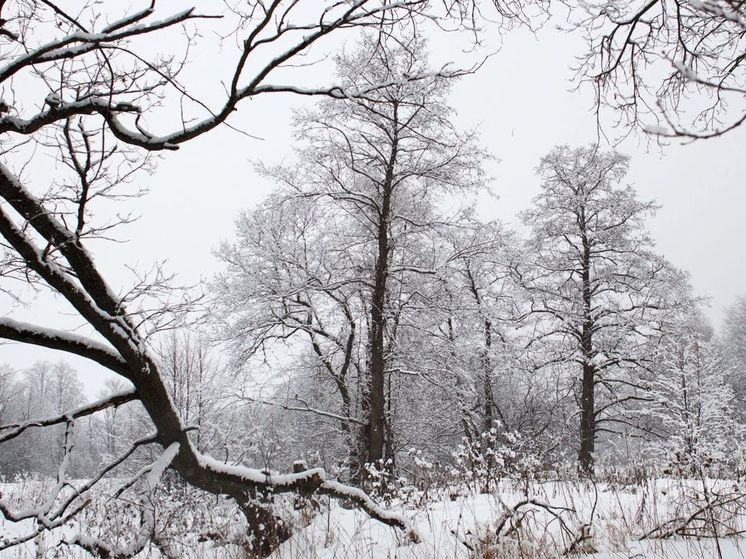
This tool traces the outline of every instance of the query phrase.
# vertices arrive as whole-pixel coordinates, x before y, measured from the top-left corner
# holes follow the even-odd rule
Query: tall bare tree
[[[265,262],[262,269],[252,264],[249,275],[266,274],[274,278],[250,282],[265,295],[266,312],[243,319],[259,337],[248,337],[250,353],[268,339],[302,333],[337,385],[342,399],[342,417],[357,428],[362,423],[360,450],[361,465],[393,458],[386,439],[390,431],[387,380],[395,362],[397,329],[405,323],[402,310],[419,296],[405,286],[413,275],[434,273],[433,258],[418,249],[428,235],[447,220],[435,210],[438,196],[480,187],[482,151],[476,146],[474,133],[461,134],[454,128],[446,98],[450,80],[428,67],[423,43],[417,38],[380,41],[369,35],[355,51],[338,58],[339,78],[345,89],[369,91],[365,95],[340,102],[321,102],[318,108],[300,115],[298,164],[291,167],[269,167],[266,172],[286,185],[288,201],[274,200],[269,203],[277,208],[261,219],[284,218],[284,225],[269,223],[244,244],[248,255]],[[361,419],[350,420],[350,396],[355,390],[346,384],[351,366],[362,380]],[[239,279],[250,261],[228,253],[224,254]],[[406,77],[415,75],[428,76],[413,82]],[[374,83],[391,84],[373,90]],[[241,290],[240,278],[234,288]]]
[[[579,466],[582,472],[592,473],[596,436],[602,432],[614,432],[614,424],[623,424],[627,421],[616,412],[620,405],[638,399],[636,374],[645,363],[645,348],[648,341],[659,329],[665,312],[674,305],[675,287],[685,279],[652,250],[652,242],[645,229],[645,219],[656,209],[653,204],[640,201],[631,187],[621,185],[627,170],[627,158],[615,152],[603,152],[596,146],[573,148],[562,146],[555,149],[542,159],[538,170],[543,179],[540,193],[522,218],[533,227],[528,243],[529,264],[516,267],[518,281],[527,289],[531,313],[538,319],[537,332],[529,345],[536,347],[544,346],[547,363],[558,362],[576,364],[579,368]]]

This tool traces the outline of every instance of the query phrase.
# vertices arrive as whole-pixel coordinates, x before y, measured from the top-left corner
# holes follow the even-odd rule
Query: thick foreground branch
[[[101,343],[70,333],[38,326],[3,317],[0,320],[0,338],[21,342],[75,354],[90,359],[123,376],[128,377],[130,373],[126,362],[111,348]]]
[[[281,493],[318,494],[350,501],[366,512],[373,518],[389,526],[405,530],[415,542],[418,538],[403,515],[386,510],[379,506],[361,489],[345,485],[337,481],[327,479],[325,470],[316,468],[297,473],[287,474],[274,474],[241,466],[222,463],[208,455],[197,455],[202,470],[201,474],[206,476],[210,483],[225,483],[243,491],[252,488],[260,492],[277,494]]]

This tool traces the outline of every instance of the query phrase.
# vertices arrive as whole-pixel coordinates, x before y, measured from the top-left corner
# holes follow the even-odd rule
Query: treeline
[[[115,395],[130,392],[131,384],[113,377],[106,381],[96,398],[88,398],[76,371],[65,361],[52,362],[40,361],[25,370],[15,371],[6,365],[0,371],[0,439],[4,449],[0,455],[0,476],[10,481],[19,475],[36,474],[55,478],[64,458],[67,474],[82,479],[97,474],[103,464],[117,463],[123,456],[129,457],[124,467],[116,470],[119,475],[127,475],[154,461],[160,454],[157,449],[135,443],[147,440],[154,435],[152,423],[139,402],[135,401],[95,409],[97,402],[109,400]],[[158,345],[157,352],[162,364],[170,397],[177,407],[186,428],[193,432],[193,440],[196,447],[222,457],[227,455],[226,449],[253,448],[251,439],[256,436],[251,415],[231,405],[226,378],[209,357],[207,345],[198,338],[185,333],[170,332]],[[92,408],[92,413],[79,413],[84,408]]]
[[[109,409],[97,415],[91,415],[76,422],[73,428],[62,423],[43,427],[34,424],[43,420],[59,417],[84,405],[87,401],[84,390],[76,372],[64,361],[53,362],[41,361],[33,364],[29,369],[16,372],[6,366],[0,376],[0,424],[13,427],[6,427],[0,435],[0,439],[20,428],[22,433],[4,443],[0,461],[0,474],[9,479],[18,474],[34,473],[53,477],[67,453],[65,448],[73,449],[69,455],[70,469],[82,477],[91,474],[104,457],[114,457],[119,449],[125,444],[124,438],[136,435],[136,425],[132,422],[118,422],[117,414],[126,410]],[[125,388],[123,383],[113,381],[106,384],[102,397]]]

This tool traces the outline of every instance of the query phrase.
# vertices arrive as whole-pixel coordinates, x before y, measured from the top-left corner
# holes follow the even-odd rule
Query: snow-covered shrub
[[[713,480],[703,477],[698,480],[680,478],[673,481],[665,491],[657,490],[659,500],[665,498],[664,506],[652,507],[664,510],[663,518],[656,518],[652,515],[654,520],[653,527],[641,534],[641,539],[667,539],[671,537],[712,538],[731,537],[741,535],[744,529],[743,525],[746,518],[746,493],[742,485],[728,480]]]
[[[234,502],[198,490],[171,476],[167,478],[145,502],[125,495],[121,498],[111,498],[108,491],[97,492],[90,503],[75,520],[74,526],[80,526],[88,536],[99,539],[116,548],[126,549],[143,523],[147,508],[154,512],[155,524],[146,556],[156,556],[193,558],[209,556],[236,558],[250,556],[252,545],[245,518]]]
[[[455,481],[464,483],[476,491],[487,493],[496,489],[499,481],[506,478],[525,481],[535,478],[541,465],[541,460],[531,441],[520,433],[512,431],[502,431],[494,427],[473,440],[465,438],[453,453],[454,465],[450,473]]]

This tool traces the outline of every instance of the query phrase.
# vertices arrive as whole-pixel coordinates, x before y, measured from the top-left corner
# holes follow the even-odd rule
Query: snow
[[[645,125],[645,131],[650,134],[665,136],[670,135],[670,130],[662,126],[658,125]]]
[[[62,102],[62,98],[56,93],[49,93],[46,97],[44,102],[52,107],[56,107],[59,106]]]
[[[22,335],[26,334],[34,338],[50,340],[62,340],[76,346],[80,346],[83,349],[88,349],[92,352],[107,353],[112,359],[121,360],[121,358],[112,347],[83,336],[71,332],[52,329],[28,323],[18,321],[5,317],[0,317],[0,327],[5,327],[15,331]]]
[[[400,511],[408,516],[420,538],[418,544],[409,541],[400,530],[393,529],[376,522],[360,511],[346,509],[333,503],[329,511],[315,518],[308,527],[297,533],[272,555],[272,559],[329,559],[343,557],[418,559],[452,559],[473,557],[472,548],[479,557],[487,554],[487,542],[494,541],[495,526],[503,519],[506,509],[526,498],[520,487],[505,486],[498,494],[469,494],[452,498],[446,495],[440,500],[421,508]],[[651,520],[667,513],[667,502],[673,505],[682,481],[658,480],[645,487],[622,489],[606,486],[598,486],[598,503],[592,485],[581,482],[553,482],[536,485],[530,492],[540,500],[569,509],[562,514],[568,527],[578,530],[581,523],[592,519],[595,536],[592,543],[597,550],[590,548],[580,556],[596,559],[639,557],[649,559],[688,558],[703,558],[716,556],[714,539],[675,539],[636,541],[647,520],[635,518],[641,510],[647,509]],[[500,547],[491,547],[495,557],[552,557],[560,555],[567,543],[557,522],[546,512],[534,507],[526,518],[533,528],[533,541],[526,540],[519,546],[515,539],[505,538]],[[744,557],[746,541],[721,539],[719,543],[725,559]],[[530,546],[536,554],[521,555]]]
[[[145,477],[145,485],[149,491],[153,491],[157,486],[164,472],[169,466],[178,453],[180,448],[180,443],[174,442],[169,446],[153,464],[151,464],[150,469]]]
[[[280,489],[288,489],[305,484],[315,484],[318,493],[340,497],[348,497],[369,514],[376,516],[383,522],[390,521],[405,526],[409,525],[406,520],[400,513],[388,511],[378,505],[362,490],[328,479],[325,470],[316,468],[290,474],[280,474],[273,472],[254,469],[239,465],[223,463],[208,455],[198,455],[199,462],[205,469],[234,476],[239,478],[250,484],[257,484]],[[409,539],[418,540],[417,531],[409,527],[406,531],[406,535]]]
[[[347,486],[333,480],[328,480],[322,485],[326,488],[330,490],[336,495],[346,495],[353,499],[364,502],[368,508],[376,513],[381,519],[399,522],[406,525],[407,521],[402,514],[384,509],[377,505],[365,492],[358,488]],[[410,527],[408,536],[410,539],[419,540],[416,530]]]
[[[276,487],[289,486],[299,483],[305,480],[310,480],[314,478],[325,480],[326,476],[325,471],[320,468],[316,468],[297,473],[287,474],[281,474],[250,468],[235,464],[225,463],[218,460],[207,454],[203,454],[198,457],[201,465],[205,468],[218,473],[223,473],[240,478],[251,484],[261,484],[271,485]]]
[[[682,62],[677,60],[673,61],[673,65],[684,78],[691,81],[697,81],[697,76],[693,69]]]

